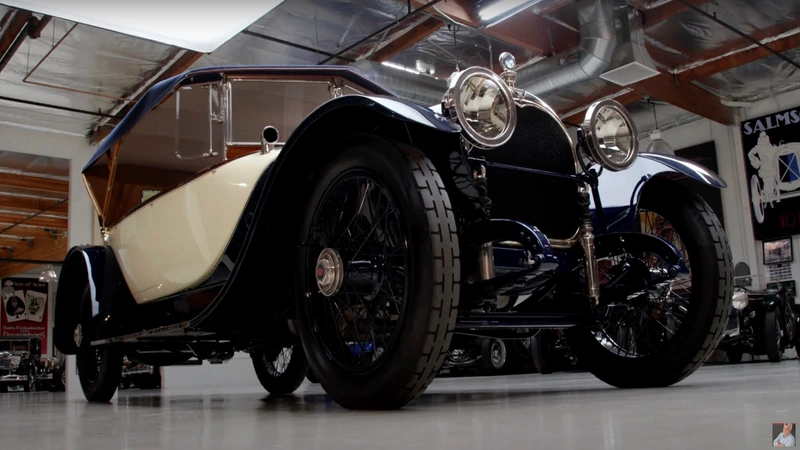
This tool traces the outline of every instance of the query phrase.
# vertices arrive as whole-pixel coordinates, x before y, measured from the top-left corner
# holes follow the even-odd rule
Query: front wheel
[[[594,330],[570,329],[570,346],[580,361],[586,362],[591,372],[606,383],[623,388],[636,388],[669,386],[689,376],[710,357],[723,335],[727,323],[733,289],[731,253],[726,236],[714,212],[698,195],[667,179],[654,177],[645,187],[639,207],[636,230],[669,241],[681,254],[688,272],[660,282],[653,282],[653,274],[663,273],[664,259],[655,253],[628,253],[612,258],[601,267],[610,267],[608,274],[601,274],[601,279],[619,281],[612,290],[601,286],[601,306],[595,308],[599,324]]]
[[[322,386],[334,401],[349,409],[399,409],[421,394],[435,377],[446,359],[455,323],[459,292],[460,261],[455,218],[446,189],[432,162],[417,149],[395,144],[373,137],[364,137],[353,142],[321,172],[307,202],[308,208],[302,224],[298,258],[297,310],[300,335],[310,363]]]
[[[76,338],[80,335],[80,343],[76,356],[76,362],[79,380],[86,399],[91,402],[106,403],[112,399],[118,388],[122,379],[123,353],[119,347],[113,344],[108,344],[92,347],[89,341],[94,334],[94,330],[99,319],[92,317],[91,300],[88,286],[84,289],[84,294],[81,304],[81,318],[75,332]]]
[[[251,352],[251,358],[258,379],[264,389],[272,394],[279,395],[292,393],[299,387],[309,371],[308,363],[301,344],[296,344],[292,346],[268,352],[264,348]]]
[[[504,341],[500,339],[494,339],[484,338],[481,343],[481,357],[483,364],[484,373],[498,373],[505,367],[508,356],[507,347]]]

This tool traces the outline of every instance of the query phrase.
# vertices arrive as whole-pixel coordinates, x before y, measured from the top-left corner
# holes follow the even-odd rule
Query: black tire
[[[298,263],[298,318],[300,335],[310,363],[322,386],[334,401],[349,409],[398,409],[419,396],[436,376],[447,356],[455,323],[459,294],[460,260],[455,218],[446,189],[432,162],[418,150],[401,144],[396,145],[375,137],[367,136],[351,142],[320,174],[307,203],[308,207],[301,229]],[[319,291],[313,272],[317,256],[312,254],[312,234],[316,213],[328,190],[356,174],[370,178],[396,209],[393,232],[402,233],[405,239],[403,275],[406,282],[402,301],[396,302],[399,313],[393,321],[390,344],[364,368],[348,367],[339,360],[320,334],[326,332],[316,324],[312,302],[330,302]],[[356,294],[355,298],[363,303],[364,296]],[[347,347],[337,350],[347,355]],[[373,355],[378,355],[376,343]],[[307,242],[308,250],[301,245]]]
[[[552,374],[554,370],[554,337],[552,331],[545,329],[541,329],[535,336],[531,338],[531,342],[530,351],[532,360],[535,367],[540,374]]]
[[[61,392],[65,391],[66,387],[66,371],[63,363],[53,374],[52,382],[51,387],[51,391],[56,392]]]
[[[481,359],[484,373],[491,374],[495,374],[501,372],[505,367],[509,357],[508,347],[502,339],[483,338],[481,344]]]
[[[119,387],[122,376],[123,353],[120,348],[114,345],[91,346],[89,341],[94,334],[95,322],[91,316],[91,299],[87,285],[81,304],[81,317],[80,322],[83,332],[83,339],[76,355],[76,362],[79,380],[86,399],[90,402],[106,403],[111,400]]]
[[[618,354],[604,347],[591,331],[579,329],[569,329],[570,347],[579,360],[585,362],[592,373],[606,383],[621,388],[665,387],[683,380],[706,362],[722,338],[727,324],[733,290],[731,253],[727,238],[717,218],[709,206],[702,198],[673,181],[663,178],[654,178],[645,186],[640,204],[640,208],[657,214],[669,222],[680,237],[688,254],[691,267],[691,293],[689,297],[690,307],[673,337],[660,348],[649,353],[630,357]]]
[[[302,383],[309,372],[309,366],[301,344],[296,344],[292,346],[268,352],[262,349],[251,352],[251,358],[258,379],[264,389],[274,395],[292,394]],[[288,362],[284,360],[278,364],[278,360],[288,356]]]
[[[784,348],[782,341],[783,341],[781,333],[781,314],[777,309],[775,310],[766,312],[764,315],[764,345],[767,356],[770,362],[781,362]]]
[[[733,349],[726,351],[727,356],[730,363],[735,364],[740,364],[742,360],[743,354],[744,353],[740,350],[736,349]]]

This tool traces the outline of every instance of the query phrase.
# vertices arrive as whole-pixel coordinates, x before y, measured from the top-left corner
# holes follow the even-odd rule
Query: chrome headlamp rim
[[[735,291],[732,297],[732,306],[736,309],[741,311],[747,307],[749,303],[749,298],[746,292],[742,291]]]
[[[458,122],[467,138],[473,145],[482,149],[489,149],[498,147],[508,142],[515,131],[517,120],[517,112],[513,92],[500,76],[488,69],[482,67],[474,66],[457,73],[455,79],[451,79],[450,85],[444,97],[444,109],[451,119]],[[498,136],[492,137],[483,136],[472,128],[467,121],[458,97],[462,86],[471,78],[478,75],[484,76],[496,84],[503,100],[508,106],[508,120],[503,131]]]
[[[620,103],[612,99],[606,99],[595,102],[589,106],[583,121],[580,127],[586,140],[590,158],[597,164],[610,171],[615,172],[628,169],[635,162],[639,152],[638,135],[634,121],[625,107]],[[631,137],[631,148],[628,154],[622,163],[618,163],[611,161],[602,154],[598,137],[594,131],[597,124],[598,113],[605,108],[609,108],[615,111],[622,117],[630,131]]]

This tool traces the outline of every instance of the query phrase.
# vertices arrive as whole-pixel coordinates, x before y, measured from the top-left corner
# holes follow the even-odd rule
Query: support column
[[[94,223],[97,221],[93,206],[81,176],[81,170],[92,153],[86,152],[85,158],[70,158],[69,193],[68,228],[68,247],[78,245],[96,243]],[[66,367],[67,379],[66,392],[68,400],[84,398],[77,376],[75,356],[69,355],[66,359]]]

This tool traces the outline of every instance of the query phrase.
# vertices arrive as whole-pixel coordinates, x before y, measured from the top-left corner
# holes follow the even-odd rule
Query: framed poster
[[[783,264],[792,262],[793,258],[793,249],[791,236],[785,238],[762,242],[763,260],[765,265]]]
[[[746,182],[749,194],[749,204],[755,237],[758,241],[800,234],[800,164],[797,159],[800,155],[800,108],[795,108],[741,122],[741,132],[745,163]]]
[[[49,288],[48,283],[39,281],[34,278],[10,277],[2,280],[2,289],[0,289],[0,299],[2,299],[2,311],[0,311],[0,336],[29,336],[41,338],[42,349],[49,348],[47,340],[48,334],[48,312]]]
[[[720,189],[697,182],[682,174],[673,173],[668,175],[670,178],[675,180],[699,195],[706,201],[717,216],[722,226],[724,227],[724,222],[721,191]],[[675,151],[676,156],[690,160],[718,174],[718,166],[715,143],[712,141],[681,149]]]

